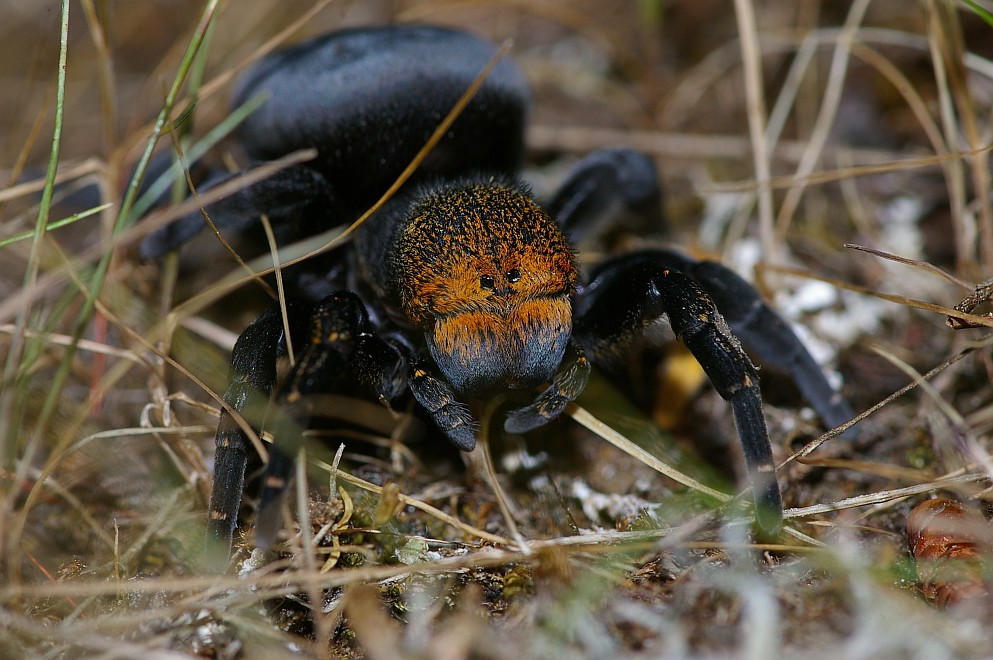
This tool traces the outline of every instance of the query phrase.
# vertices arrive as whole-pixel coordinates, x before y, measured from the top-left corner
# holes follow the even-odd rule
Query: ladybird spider
[[[409,391],[441,431],[463,452],[474,449],[476,423],[464,401],[547,385],[530,404],[510,411],[504,426],[509,433],[525,433],[557,417],[584,390],[592,362],[607,360],[645,330],[665,320],[697,359],[720,395],[730,403],[753,488],[759,529],[774,535],[781,525],[782,506],[755,368],[730,328],[741,335],[764,363],[787,370],[828,426],[850,419],[851,412],[794,334],[745,281],[718,263],[693,260],[672,249],[652,248],[612,257],[581,280],[573,245],[594,229],[627,214],[651,229],[661,225],[661,199],[657,173],[647,155],[624,149],[597,151],[580,162],[544,209],[516,177],[522,160],[529,93],[523,77],[510,61],[502,60],[410,181],[358,230],[350,247],[288,276],[304,299],[286,310],[290,337],[301,350],[289,374],[277,384],[277,363],[288,351],[279,309],[268,310],[239,336],[231,356],[231,375],[216,436],[215,474],[209,513],[209,535],[229,554],[252,449],[230,410],[242,412],[273,399],[291,422],[305,428],[320,413],[313,402],[320,393],[359,391],[389,403]],[[261,94],[269,100],[238,129],[238,139],[251,158],[263,162],[308,146],[318,149],[315,161],[288,169],[206,208],[221,229],[247,231],[266,213],[281,244],[354,219],[387,189],[494,54],[493,45],[466,33],[436,27],[404,25],[336,32],[268,56],[242,79],[233,97],[237,106]],[[278,443],[283,428],[277,422],[261,500],[259,520],[285,486],[294,459]],[[145,256],[156,256],[179,246],[203,226],[198,213],[151,235],[142,246]],[[273,529],[256,534],[260,544],[272,539]]]

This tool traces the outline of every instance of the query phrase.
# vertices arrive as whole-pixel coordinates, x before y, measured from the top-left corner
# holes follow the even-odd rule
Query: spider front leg
[[[260,431],[271,394],[275,391],[270,426],[276,442],[270,446],[270,459],[262,484],[256,539],[261,548],[270,545],[281,525],[281,501],[293,469],[294,459],[303,441],[302,434],[314,417],[331,416],[318,395],[358,391],[389,402],[406,389],[406,350],[375,335],[364,305],[353,293],[341,292],[330,295],[314,306],[291,304],[287,310],[291,337],[297,350],[296,361],[277,389],[277,362],[288,355],[282,315],[277,307],[266,312],[239,337],[232,354],[230,381],[217,431],[214,479],[208,521],[209,551],[219,564],[229,556],[250,455],[246,435],[229,410],[245,415],[256,434]]]
[[[563,367],[556,374],[549,387],[540,394],[532,404],[509,412],[504,427],[508,433],[524,433],[540,427],[559,416],[571,402],[578,398],[586,386],[591,370],[589,362],[583,349],[574,342],[570,342],[569,348],[572,358],[563,362]]]
[[[286,353],[283,319],[278,308],[272,308],[262,315],[241,334],[235,344],[231,358],[229,384],[223,396],[224,406],[221,411],[215,441],[214,477],[208,513],[208,553],[224,563],[230,555],[230,549],[245,485],[245,473],[251,455],[246,433],[231,411],[236,412],[247,420],[255,434],[259,432],[271,393],[276,384],[277,361]],[[306,317],[305,310],[296,305],[287,309],[291,326],[301,327]]]
[[[854,418],[854,412],[842,395],[831,386],[821,368],[784,319],[763,301],[755,289],[732,270],[714,261],[696,261],[674,250],[656,249],[638,253],[638,258],[657,263],[664,263],[692,277],[714,301],[735,332],[755,355],[760,363],[787,372],[804,398],[815,410],[828,428],[836,427]],[[841,439],[854,440],[859,432],[855,426],[841,435]]]
[[[814,408],[828,427],[836,427],[855,416],[850,406],[830,384],[820,367],[787,323],[759,295],[752,286],[731,270],[714,261],[696,261],[675,250],[654,247],[626,256],[619,267],[628,268],[638,261],[648,264],[662,263],[693,278],[714,301],[728,323],[762,364],[787,371],[808,403]],[[596,151],[578,163],[547,207],[568,235],[575,240],[580,240],[623,219],[639,234],[657,235],[664,229],[658,173],[652,160],[642,152],[626,149]],[[853,440],[857,435],[857,429],[850,429],[840,437]],[[608,265],[599,271],[605,274],[612,266]]]
[[[298,333],[297,359],[275,394],[271,426],[274,441],[270,448],[270,458],[263,480],[256,526],[256,546],[267,549],[275,540],[282,525],[282,506],[297,456],[304,443],[304,433],[316,418],[335,417],[322,395],[338,393],[351,394],[358,393],[387,403],[398,397],[406,388],[407,353],[405,348],[387,341],[375,334],[365,306],[356,295],[349,292],[336,292],[323,299],[313,308],[305,333]]]
[[[409,387],[419,405],[428,413],[435,425],[445,433],[447,437],[459,450],[468,452],[474,450],[476,443],[476,432],[478,425],[467,405],[461,401],[452,386],[432,373],[426,365],[419,362],[412,362],[409,377]]]
[[[770,441],[762,409],[757,371],[711,299],[695,281],[680,272],[657,263],[649,263],[639,259],[628,262],[622,258],[613,262],[591,281],[581,293],[586,297],[584,311],[577,320],[574,335],[594,359],[609,357],[650,326],[667,316],[672,330],[694,355],[720,395],[731,405],[753,491],[758,527],[771,537],[778,533],[782,522],[782,506]]]

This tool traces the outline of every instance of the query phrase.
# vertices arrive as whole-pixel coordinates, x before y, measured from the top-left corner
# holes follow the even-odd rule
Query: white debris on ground
[[[828,366],[836,359],[838,351],[853,344],[860,337],[878,334],[883,322],[905,314],[908,308],[899,304],[857,292],[843,290],[819,280],[788,276],[777,278],[772,306],[785,318],[819,363]],[[926,209],[918,198],[906,196],[893,199],[888,205],[879,207],[876,225],[881,231],[869,247],[910,259],[923,260],[924,239],[918,224]],[[941,300],[947,293],[947,283],[932,273],[912,266],[851,250],[852,259],[872,259],[882,277],[872,286],[882,292],[927,300]],[[728,265],[748,280],[753,282],[756,265],[763,259],[760,242],[753,237],[736,242],[728,256]],[[708,197],[709,210],[706,214],[712,224],[719,224],[718,218],[732,210],[726,195],[717,195],[713,201]]]
[[[569,483],[567,492],[572,497],[579,501],[586,517],[591,521],[597,521],[601,519],[602,515],[611,520],[620,520],[639,516],[646,512],[654,511],[659,506],[659,502],[652,502],[634,495],[625,495],[613,493],[606,494],[593,490],[582,478],[573,478]]]

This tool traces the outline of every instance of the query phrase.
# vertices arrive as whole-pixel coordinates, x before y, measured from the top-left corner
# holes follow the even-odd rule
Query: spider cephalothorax
[[[287,376],[277,384],[276,361],[287,352],[282,314],[271,309],[244,331],[233,350],[231,379],[219,425],[210,518],[211,535],[227,550],[236,524],[250,447],[228,409],[241,412],[271,397],[284,411],[275,417],[304,428],[315,415],[317,395],[338,391],[391,401],[410,392],[434,423],[461,450],[473,449],[477,424],[464,401],[538,389],[530,404],[509,411],[504,429],[521,434],[557,417],[584,389],[592,364],[614,356],[647,328],[665,320],[695,356],[722,397],[731,404],[755,494],[759,527],[774,534],[781,524],[781,504],[755,368],[734,334],[739,332],[763,362],[786,370],[829,425],[847,420],[851,413],[789,328],[740,277],[716,263],[696,261],[668,248],[651,248],[609,258],[584,279],[578,269],[572,242],[621,213],[636,216],[649,231],[657,230],[661,211],[658,179],[653,163],[641,153],[623,149],[594,152],[578,164],[554,197],[542,206],[517,178],[529,95],[522,77],[508,60],[499,64],[413,179],[361,227],[332,277],[337,290],[321,300],[292,304],[286,315],[291,340],[304,348]],[[238,102],[262,93],[269,101],[239,129],[239,139],[249,154],[261,160],[313,145],[319,152],[314,162],[286,170],[206,209],[221,228],[245,229],[266,213],[281,240],[293,240],[353,219],[391,184],[496,51],[470,34],[439,28],[403,25],[338,32],[270,56],[244,78],[236,95]],[[278,447],[287,427],[277,420],[272,430],[275,440],[261,505],[264,509],[285,485],[292,458]],[[189,217],[149,238],[143,248],[150,257],[175,247],[199,229],[200,217]],[[267,528],[258,538],[265,543],[275,531]]]
[[[550,381],[562,359],[572,330],[571,299],[578,275],[573,252],[557,224],[516,184],[488,180],[445,185],[424,190],[410,205],[394,211],[378,225],[367,226],[358,239],[358,257],[375,286],[396,301],[407,319],[423,330],[430,355],[449,383],[462,394],[481,397],[500,388],[525,389]],[[384,246],[368,236],[382,231],[389,237]]]

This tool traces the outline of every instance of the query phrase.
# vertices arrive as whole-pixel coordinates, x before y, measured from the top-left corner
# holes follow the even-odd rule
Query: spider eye
[[[480,288],[487,290],[492,289],[495,284],[494,278],[489,275],[482,275],[480,278]]]
[[[509,283],[514,283],[518,282],[521,278],[521,271],[517,268],[513,268],[506,273],[506,276]]]

